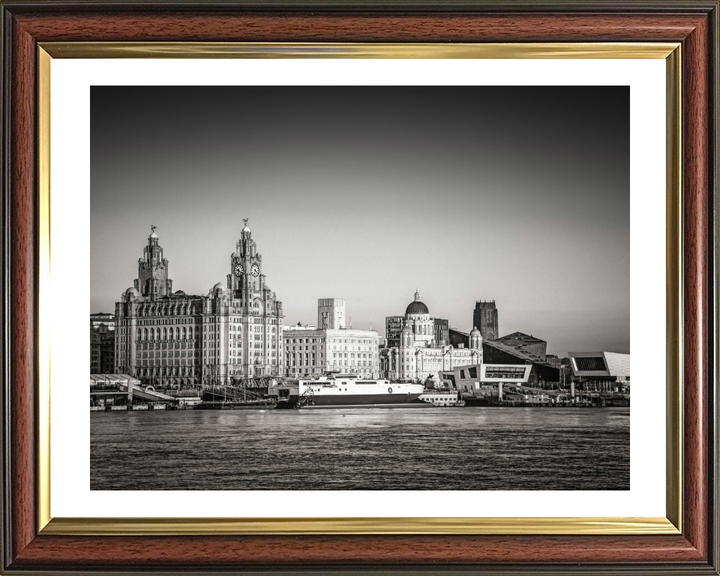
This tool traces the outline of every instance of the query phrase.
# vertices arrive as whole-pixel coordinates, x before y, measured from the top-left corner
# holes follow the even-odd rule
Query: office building
[[[225,285],[218,283],[205,295],[189,295],[180,290],[172,292],[172,281],[169,277],[169,264],[153,228],[138,264],[138,277],[116,305],[116,349],[115,372],[125,373],[161,388],[175,388],[205,384],[224,385],[247,379],[282,375],[282,304],[266,283],[261,256],[246,221],[233,252],[229,256],[229,271]]]
[[[344,324],[345,300],[337,298],[318,299],[318,326],[300,326],[284,327],[283,334],[285,376],[293,378],[308,378],[320,376],[328,372],[337,372],[345,374],[355,374],[364,378],[379,378],[379,334],[373,330],[345,329]],[[331,325],[336,327],[322,327]]]

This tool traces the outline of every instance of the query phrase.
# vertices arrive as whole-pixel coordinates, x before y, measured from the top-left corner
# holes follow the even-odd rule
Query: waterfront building
[[[423,340],[433,343],[434,346],[443,346],[449,344],[449,323],[447,319],[437,318],[430,318],[429,315],[422,313],[411,313],[412,328],[417,337],[418,341]],[[406,323],[408,313],[407,309],[405,315],[392,316],[386,317],[386,330],[387,348],[400,347],[400,340],[402,331]],[[418,300],[418,293],[416,290],[416,300]]]
[[[367,378],[379,378],[379,334],[373,330],[345,329],[344,324],[345,300],[335,298],[327,298],[318,300],[318,323],[320,327],[310,326],[301,326],[285,327],[283,334],[285,376],[293,378],[308,378],[321,376],[330,371],[346,374],[355,374]],[[333,323],[337,328],[324,327]]]
[[[419,294],[416,290],[414,300],[407,306],[403,322],[403,327],[396,346],[391,345],[397,340],[388,337],[388,347],[381,352],[381,369],[383,376],[392,380],[424,381],[428,379],[437,379],[439,372],[461,366],[482,362],[482,338],[479,330],[475,329],[469,334],[468,348],[456,348],[442,340],[440,344],[436,338],[436,321],[430,317],[428,308],[419,298]],[[449,333],[448,325],[444,323],[444,329]]]
[[[490,341],[482,340],[483,357],[485,362],[500,364],[527,364],[532,366],[529,378],[530,385],[539,386],[551,386],[557,384],[561,381],[561,364],[557,356],[547,356],[546,351],[547,342],[536,337],[519,332],[516,332]],[[450,341],[454,346],[467,347],[470,343],[470,335],[451,327],[450,332]]]
[[[451,371],[441,373],[442,382],[448,390],[455,390],[465,402],[471,405],[484,404],[494,404],[511,399],[507,396],[527,395],[525,387],[528,383],[532,370],[532,365],[515,365],[485,364],[481,363],[473,366],[458,367]],[[522,400],[529,401],[529,397]]]
[[[630,355],[626,354],[607,352],[570,352],[569,356],[574,377],[579,380],[578,387],[586,391],[624,391],[629,390],[630,382]]]
[[[484,390],[495,390],[497,396],[498,384],[512,384],[523,385],[528,384],[532,369],[532,365],[500,364],[487,364],[481,363],[469,366],[457,367],[451,371],[445,371],[441,373],[442,382],[449,390],[457,390],[461,393],[482,396]]]
[[[552,387],[556,385],[560,382],[560,369],[550,364],[540,357],[520,347],[512,346],[497,340],[489,342],[483,342],[483,354],[485,361],[490,364],[501,364],[530,365],[532,368],[530,372],[529,381],[529,386]]]
[[[484,341],[494,340],[498,337],[499,333],[498,311],[494,300],[490,301],[476,301],[475,308],[473,312],[473,326],[478,328]]]
[[[114,315],[105,313],[90,314],[90,374],[97,374],[112,373],[114,370],[115,352],[115,319]]]
[[[154,226],[138,263],[138,276],[133,286],[123,293],[121,301],[116,303],[116,355],[115,370],[141,379],[143,383],[165,388],[175,388],[204,385],[227,385],[241,380],[282,375],[282,304],[267,285],[262,269],[262,259],[246,221],[229,261],[230,270],[225,285],[218,283],[205,295],[189,295],[182,291],[172,291],[172,282],[168,275],[169,267]]]

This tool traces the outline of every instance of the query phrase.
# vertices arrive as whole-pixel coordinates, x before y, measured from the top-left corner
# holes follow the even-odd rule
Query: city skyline
[[[629,351],[629,90],[625,87],[399,87],[164,87],[93,87],[91,91],[91,312],[113,312],[114,304],[137,276],[137,262],[154,224],[168,262],[174,290],[203,295],[229,273],[229,258],[246,217],[261,254],[268,284],[283,304],[286,324],[315,324],[318,298],[345,298],[354,329],[373,328],[383,335],[386,316],[401,315],[417,290],[432,314],[469,333],[476,300],[496,300],[501,336],[520,330],[548,341],[548,353],[564,355],[571,350]]]

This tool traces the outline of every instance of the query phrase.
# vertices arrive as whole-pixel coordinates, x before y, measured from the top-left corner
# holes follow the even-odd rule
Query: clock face
[[[255,277],[257,277],[259,275],[260,271],[259,272],[259,267],[257,264],[253,264],[251,268],[251,274]]]
[[[234,272],[237,277],[238,275],[238,277],[242,275],[244,271],[243,268],[241,264],[236,264],[234,268]]]

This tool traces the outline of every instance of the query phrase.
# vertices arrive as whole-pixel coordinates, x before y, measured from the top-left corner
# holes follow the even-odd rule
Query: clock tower
[[[264,287],[265,277],[262,273],[262,256],[257,252],[257,248],[248,225],[248,219],[244,219],[244,227],[241,232],[241,238],[237,241],[235,250],[230,256],[230,273],[227,277],[227,286],[232,292],[234,298],[242,300],[244,306],[252,305],[252,293],[260,292]]]
[[[256,243],[248,226],[248,219],[244,219],[244,225],[234,251],[230,255],[230,272],[227,276],[226,289],[219,283],[209,293],[206,308],[208,313],[204,327],[209,345],[203,349],[203,377],[214,382],[232,384],[247,379],[282,375],[282,320],[283,316],[282,303],[276,299],[276,295],[266,284],[265,276],[262,272],[262,257],[257,251]]]

